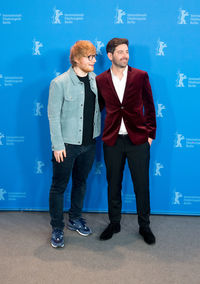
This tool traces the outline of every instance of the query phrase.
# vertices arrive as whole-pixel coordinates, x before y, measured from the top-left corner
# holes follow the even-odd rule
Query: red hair
[[[82,57],[90,55],[95,55],[96,53],[96,49],[94,45],[89,41],[85,40],[81,40],[79,41],[78,41],[71,47],[70,52],[70,61],[73,67],[76,65],[76,58],[79,59]]]

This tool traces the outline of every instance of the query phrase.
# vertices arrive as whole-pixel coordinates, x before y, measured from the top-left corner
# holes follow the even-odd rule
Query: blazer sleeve
[[[60,118],[61,114],[61,110],[64,98],[62,85],[53,80],[50,85],[49,93],[48,106],[48,116],[50,128],[50,132],[52,145],[52,150],[61,150],[65,149],[65,147],[62,135],[61,128],[61,123]]]
[[[147,129],[149,133],[149,137],[153,139],[155,139],[156,135],[156,116],[154,103],[152,93],[151,86],[149,81],[149,77],[146,71],[144,76],[143,91],[143,98],[144,112],[145,122]]]
[[[105,106],[105,102],[103,96],[101,94],[100,88],[99,84],[98,77],[96,77],[96,80],[98,92],[98,99],[100,110],[101,112],[103,110]]]

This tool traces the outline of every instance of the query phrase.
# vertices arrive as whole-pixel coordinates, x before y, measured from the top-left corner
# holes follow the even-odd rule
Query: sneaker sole
[[[91,232],[85,234],[81,232],[77,229],[75,229],[69,226],[67,226],[68,229],[72,231],[76,231],[78,233],[82,236],[89,236],[89,235],[93,233]]]
[[[58,245],[54,245],[52,242],[51,245],[53,248],[63,248],[64,246],[64,244]]]

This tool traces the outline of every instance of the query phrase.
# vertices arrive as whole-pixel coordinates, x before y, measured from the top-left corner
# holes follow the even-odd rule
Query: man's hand
[[[55,151],[54,152],[54,156],[57,162],[59,163],[64,161],[64,158],[66,158],[66,150],[64,149],[65,150]]]
[[[149,145],[151,146],[153,139],[149,137],[148,140]]]

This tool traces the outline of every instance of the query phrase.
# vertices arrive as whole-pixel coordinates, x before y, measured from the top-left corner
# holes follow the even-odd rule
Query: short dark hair
[[[115,50],[115,49],[118,45],[125,44],[128,46],[129,44],[128,39],[124,38],[114,38],[110,40],[107,44],[106,48],[106,52],[109,53],[109,52],[113,54]]]

